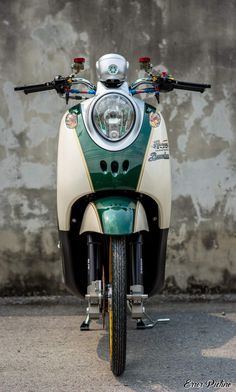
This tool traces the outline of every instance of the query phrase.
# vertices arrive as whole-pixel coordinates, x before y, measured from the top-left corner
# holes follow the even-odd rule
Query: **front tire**
[[[127,319],[126,312],[127,314],[126,296],[127,278],[126,255],[126,241],[125,237],[111,237],[110,240],[109,265],[109,279],[112,290],[112,296],[111,305],[109,308],[109,322],[110,344],[110,362],[112,371],[115,376],[119,376],[124,372],[126,359]]]

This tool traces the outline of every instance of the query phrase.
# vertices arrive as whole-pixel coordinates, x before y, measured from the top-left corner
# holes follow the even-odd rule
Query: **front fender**
[[[143,230],[148,230],[148,225],[145,211],[141,203],[134,200],[128,197],[118,196],[109,196],[98,199],[94,202],[89,204],[85,211],[80,232],[80,234],[87,231],[93,231],[110,235],[126,235]]]

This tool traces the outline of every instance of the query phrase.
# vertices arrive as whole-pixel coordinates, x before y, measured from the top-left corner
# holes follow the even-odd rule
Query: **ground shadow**
[[[217,312],[208,305],[210,311],[191,311],[191,303],[183,313],[183,304],[176,304],[174,309],[157,314],[155,309],[152,315],[158,317],[166,317],[170,316],[171,320],[169,324],[161,324],[150,330],[135,330],[135,324],[131,320],[128,323],[127,358],[126,371],[119,379],[120,383],[127,386],[138,392],[155,391],[169,391],[182,392],[186,390],[215,391],[224,389],[211,386],[206,383],[210,380],[220,381],[224,380],[231,383],[236,383],[236,360],[229,357],[232,352],[231,342],[236,332],[236,322],[230,319],[230,313],[223,314],[221,310]],[[99,342],[97,351],[100,358],[108,362],[108,335],[102,337]],[[190,382],[186,384],[188,379],[196,383],[193,389]],[[221,309],[226,309],[224,304]],[[232,388],[226,388],[231,392]]]

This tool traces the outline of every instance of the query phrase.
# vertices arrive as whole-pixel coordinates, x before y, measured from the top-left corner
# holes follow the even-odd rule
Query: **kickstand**
[[[154,321],[146,312],[143,312],[143,313],[150,322],[151,320],[151,323],[145,323],[142,319],[138,319],[137,322],[136,329],[150,329],[154,327],[159,323],[165,322],[169,322],[171,320],[168,318],[164,318],[158,319]]]
[[[89,331],[90,319],[88,314],[86,317],[86,318],[82,323],[80,327],[80,331]]]

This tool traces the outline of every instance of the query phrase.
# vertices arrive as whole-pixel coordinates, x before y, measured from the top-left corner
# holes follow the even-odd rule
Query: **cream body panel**
[[[149,231],[149,228],[147,219],[146,214],[144,208],[140,202],[138,200],[136,207],[134,224],[134,228],[133,232],[135,233],[136,232],[143,231],[141,230]]]
[[[81,226],[80,233],[78,234],[81,234],[88,231],[95,232],[103,234],[103,232],[99,216],[96,208],[94,204],[95,203],[89,203],[85,210]]]
[[[67,111],[62,119],[60,127],[58,147],[57,178],[57,209],[59,230],[67,231],[70,227],[70,216],[71,208],[74,202],[81,197],[94,191],[79,140],[75,129],[70,129],[65,126],[65,118],[68,113]]]
[[[171,209],[171,182],[170,159],[159,159],[149,160],[154,155],[170,154],[169,153],[168,137],[164,120],[161,114],[159,113],[161,120],[160,125],[152,129],[148,145],[146,151],[141,173],[137,189],[138,192],[148,195],[155,200],[159,208],[159,227],[162,229],[169,228]],[[157,142],[158,141],[162,142],[167,141],[168,148],[163,150],[158,150],[154,147]]]

